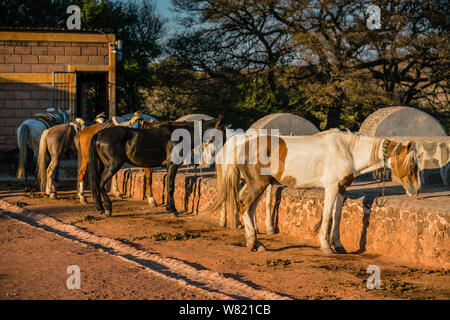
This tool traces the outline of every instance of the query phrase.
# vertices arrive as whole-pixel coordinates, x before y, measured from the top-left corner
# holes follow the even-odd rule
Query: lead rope
[[[390,144],[390,140],[386,140],[386,142],[384,143],[382,151],[383,155],[383,168],[382,170],[380,179],[382,192],[381,193],[381,197],[385,197],[385,191],[384,184],[385,180],[387,180],[388,173],[387,162],[387,153],[386,155],[388,145]],[[387,199],[384,201],[380,201],[378,197],[375,200],[377,207],[384,207],[388,201]]]

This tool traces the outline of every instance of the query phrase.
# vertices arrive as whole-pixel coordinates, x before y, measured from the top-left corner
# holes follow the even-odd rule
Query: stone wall
[[[341,240],[348,252],[378,254],[408,263],[415,263],[434,268],[450,268],[450,210],[449,201],[443,203],[424,199],[420,200],[412,200],[404,196],[392,197],[384,206],[376,204],[374,194],[358,191],[349,191],[344,205],[341,223]],[[298,239],[299,244],[306,243],[318,244],[317,234],[313,231],[320,219],[323,208],[323,190],[292,190],[279,187],[273,190],[272,214],[279,232],[291,235]],[[177,174],[174,197],[177,210],[198,213],[200,217],[219,223],[219,213],[207,215],[203,212],[217,195],[215,176],[213,172],[193,175],[188,173]],[[145,190],[144,183],[145,179],[142,169],[123,169],[118,173],[119,189],[129,197],[138,200],[144,199]],[[163,200],[164,181],[165,171],[155,172],[153,179],[153,190],[156,201],[161,204]],[[257,218],[259,231],[265,232],[265,197],[264,195],[257,206]]]

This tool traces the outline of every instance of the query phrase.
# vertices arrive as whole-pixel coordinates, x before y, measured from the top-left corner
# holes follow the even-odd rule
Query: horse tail
[[[42,132],[39,145],[38,159],[37,164],[38,162],[37,179],[37,184],[39,187],[41,192],[45,191],[47,179],[46,169],[47,143],[48,129],[47,129]]]
[[[89,178],[93,199],[96,204],[96,207],[100,209],[103,207],[102,202],[100,186],[100,178],[101,172],[103,165],[97,151],[97,143],[98,133],[95,133],[91,139],[89,151],[89,155],[88,168]]]
[[[206,212],[212,212],[216,211],[224,204],[228,201],[230,211],[232,208],[237,210],[239,206],[239,193],[238,189],[240,180],[240,173],[237,164],[227,164],[224,171],[222,171],[222,164],[216,163],[217,177],[218,195],[215,199],[213,203],[207,208]],[[236,216],[236,212],[235,210],[231,216],[234,220]]]
[[[24,124],[19,127],[18,136],[19,159],[17,174],[18,179],[19,178],[23,178],[25,175],[27,156],[27,148],[28,150],[27,141],[28,140],[30,133],[30,129],[27,124]]]

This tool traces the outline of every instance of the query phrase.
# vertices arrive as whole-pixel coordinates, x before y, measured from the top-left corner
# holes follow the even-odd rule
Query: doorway
[[[100,113],[105,112],[106,116],[109,117],[108,88],[108,72],[76,72],[76,90],[77,94],[76,109],[76,116],[91,121]]]

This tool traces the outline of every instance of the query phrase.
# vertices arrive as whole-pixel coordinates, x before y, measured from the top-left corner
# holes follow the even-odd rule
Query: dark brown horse
[[[171,122],[149,129],[137,129],[121,127],[114,127],[105,129],[99,132],[92,137],[89,153],[89,163],[88,168],[90,175],[92,191],[97,210],[109,216],[112,210],[110,200],[105,189],[106,184],[125,162],[132,164],[138,167],[151,168],[165,166],[168,172],[167,179],[167,199],[166,210],[176,217],[177,213],[173,199],[175,176],[179,166],[188,155],[175,148],[179,144],[172,140],[172,135],[181,132],[187,135],[182,137],[184,145],[188,147],[189,151],[193,151],[196,130],[193,122]],[[221,119],[202,122],[201,132],[205,132],[209,129],[217,129],[223,141],[214,141],[215,145],[222,146],[225,135],[225,130]],[[102,196],[105,203],[105,208],[102,202]],[[174,160],[182,154],[178,161]],[[184,140],[187,136],[190,141]]]
[[[84,196],[84,180],[88,165],[88,153],[92,136],[101,130],[107,128],[112,127],[117,125],[122,126],[129,126],[141,119],[139,114],[134,113],[136,114],[128,121],[120,123],[113,116],[113,120],[108,121],[91,125],[82,130],[80,134],[76,136],[75,142],[77,146],[78,152],[78,195],[80,202],[84,204],[87,203],[86,199]],[[113,192],[117,197],[121,197],[117,187],[116,181],[114,179],[113,184]]]

